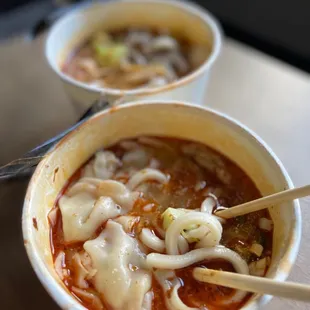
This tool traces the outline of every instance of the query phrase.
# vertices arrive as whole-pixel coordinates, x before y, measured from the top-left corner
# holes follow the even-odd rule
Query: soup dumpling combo
[[[77,80],[98,88],[131,89],[145,87],[159,87],[170,83],[190,73],[200,66],[208,57],[210,53],[210,47],[191,43],[187,38],[180,35],[174,35],[164,28],[122,28],[117,30],[107,31],[102,30],[96,32],[86,41],[81,44],[68,58],[62,68],[62,71]]]
[[[76,172],[62,192],[54,208],[49,214],[52,247],[56,272],[73,295],[88,309],[141,309],[146,310],[240,309],[250,297],[249,293],[196,281],[192,275],[193,268],[197,266],[260,276],[264,276],[270,263],[272,244],[273,223],[267,210],[257,212],[227,220],[216,217],[215,211],[261,197],[252,180],[235,164],[217,152],[199,143],[169,138],[140,137],[132,140],[124,140],[104,150],[97,152],[94,157]]]

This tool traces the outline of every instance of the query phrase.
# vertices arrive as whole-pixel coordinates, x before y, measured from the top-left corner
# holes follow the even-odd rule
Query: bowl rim
[[[173,89],[187,84],[196,79],[204,73],[209,71],[211,67],[219,56],[222,46],[222,41],[223,31],[217,19],[207,10],[201,6],[187,1],[171,0],[118,0],[114,1],[108,0],[107,2],[101,3],[86,4],[61,17],[51,28],[48,32],[45,42],[45,57],[51,69],[65,82],[72,85],[90,92],[115,96],[133,96],[150,95],[155,94]],[[139,88],[126,90],[104,87],[95,87],[83,82],[77,80],[62,72],[59,64],[55,64],[52,57],[49,52],[51,43],[51,39],[59,29],[61,29],[69,19],[79,13],[87,14],[98,7],[105,7],[111,5],[117,5],[124,3],[139,3],[143,4],[152,3],[173,6],[199,18],[210,27],[214,42],[213,41],[211,53],[208,58],[200,66],[190,73],[183,77],[169,84],[157,87],[147,88]]]
[[[66,141],[72,139],[77,133],[94,120],[102,118],[111,113],[117,112],[118,110],[129,109],[137,106],[156,105],[162,108],[168,104],[177,108],[184,108],[202,110],[217,118],[222,120],[227,123],[231,123],[239,129],[246,135],[254,139],[266,153],[277,165],[281,173],[289,188],[294,188],[293,182],[288,174],[281,161],[267,144],[253,131],[239,121],[224,113],[212,108],[199,106],[186,102],[171,100],[139,100],[119,106],[109,108],[98,113],[93,116],[62,139],[39,164],[34,173],[28,185],[23,206],[22,217],[22,230],[25,248],[32,267],[41,283],[56,303],[63,309],[85,309],[70,293],[66,292],[59,282],[51,275],[46,266],[43,259],[39,254],[32,235],[33,230],[31,229],[33,225],[31,217],[27,216],[32,204],[32,199],[37,187],[37,178],[41,172],[49,158],[52,153],[56,152],[60,145]],[[294,200],[292,203],[294,210],[293,217],[294,223],[290,233],[288,244],[291,244],[283,255],[286,260],[280,262],[276,271],[276,275],[271,278],[283,282],[288,277],[297,257],[300,245],[302,229],[302,220],[299,200]],[[259,297],[241,308],[243,310],[253,310],[252,306],[256,304],[260,308],[269,302],[273,297],[269,295],[259,295]],[[293,263],[287,264],[288,261]]]

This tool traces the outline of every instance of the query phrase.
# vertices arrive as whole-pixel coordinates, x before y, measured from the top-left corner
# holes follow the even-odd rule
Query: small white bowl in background
[[[45,49],[45,55],[50,66],[61,79],[70,97],[80,112],[85,111],[103,92],[112,101],[123,97],[126,102],[143,98],[152,99],[160,99],[183,100],[199,104],[203,104],[207,84],[211,68],[218,57],[221,49],[221,30],[215,18],[203,8],[183,1],[167,0],[119,0],[117,1],[93,4],[85,8],[75,10],[59,19],[53,26],[48,34]],[[210,55],[202,65],[191,73],[169,84],[160,87],[128,90],[123,90],[108,88],[98,88],[79,81],[62,72],[61,68],[70,53],[94,32],[100,29],[113,29],[127,27],[161,27],[182,33],[194,43],[207,44],[210,48]]]
[[[155,102],[143,101],[124,105],[106,110],[94,116],[62,140],[38,166],[29,184],[24,204],[22,221],[24,242],[30,261],[42,284],[62,309],[71,310],[86,310],[70,293],[56,273],[54,268],[50,242],[50,226],[48,220],[48,213],[54,205],[61,190],[75,171],[89,159],[97,150],[115,143],[121,139],[145,135],[165,136],[191,140],[202,143],[218,151],[241,167],[253,181],[263,196],[294,187],[289,176],[279,160],[270,148],[253,132],[238,122],[223,114],[210,109],[179,102],[165,101]],[[301,234],[301,217],[298,199],[268,208],[274,223],[273,248],[271,264],[266,276],[281,281],[286,279],[295,261],[298,252]],[[249,300],[241,309],[250,310],[259,309],[270,300],[271,296],[263,296],[255,294]]]

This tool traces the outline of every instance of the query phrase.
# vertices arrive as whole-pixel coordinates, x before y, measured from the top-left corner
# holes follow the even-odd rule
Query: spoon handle
[[[26,153],[20,158],[12,161],[5,165],[0,168],[0,180],[9,179],[21,176],[25,176],[32,172],[33,168],[38,165],[38,164],[44,157],[49,150],[63,138],[67,134],[72,131],[85,121],[87,119],[83,119],[83,120],[79,122],[63,132],[40,145],[36,147],[30,151]]]
[[[108,102],[97,102],[89,108],[83,115],[78,122],[71,127],[62,132],[56,136],[46,141],[42,144],[36,147],[30,151],[26,153],[20,158],[12,161],[5,165],[0,168],[0,181],[19,177],[24,176],[29,176],[33,171],[33,170],[44,157],[51,148],[55,146],[62,138],[75,129],[87,120],[91,116],[100,110],[108,106]]]

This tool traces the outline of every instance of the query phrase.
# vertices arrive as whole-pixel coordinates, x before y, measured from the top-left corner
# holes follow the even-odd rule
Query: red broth
[[[62,71],[77,80],[91,85],[97,87],[106,87],[120,89],[129,89],[141,87],[158,87],[172,82],[189,74],[202,64],[208,56],[210,52],[209,47],[191,43],[183,34],[174,35],[167,30],[169,29],[155,28],[143,28],[139,29],[125,28],[122,28],[109,31],[100,30],[96,32],[73,51],[66,60],[62,67]],[[162,42],[158,45],[159,39]]]
[[[205,146],[196,143],[209,157],[215,164],[216,169],[211,171],[200,166],[191,155],[185,155],[181,150],[184,145],[188,145],[192,142],[170,138],[156,138],[170,147],[166,148],[147,145],[140,142],[141,146],[149,155],[148,167],[155,160],[158,169],[170,176],[169,182],[163,187],[159,188],[155,182],[148,182],[144,189],[144,191],[136,201],[133,208],[127,215],[139,216],[139,219],[133,226],[129,236],[136,237],[144,227],[149,228],[159,235],[158,230],[163,229],[161,215],[167,207],[194,209],[199,208],[208,193],[216,195],[222,207],[229,207],[261,197],[260,193],[251,179],[235,164],[224,156]],[[271,219],[267,210],[263,210],[228,220],[223,225],[221,244],[237,252],[249,264],[265,257],[271,258],[272,246],[272,237],[273,231],[260,230],[259,223],[259,218]],[[192,278],[192,271],[194,267],[199,266],[219,270],[234,271],[231,264],[222,260],[201,261],[200,263],[176,271],[176,276],[180,279],[182,286],[179,290],[179,295],[182,301],[188,306],[202,309],[206,307],[210,309],[231,310],[240,309],[252,295],[248,294],[241,302],[224,306],[222,301],[230,297],[234,290],[227,288],[198,282]],[[55,206],[57,210],[56,218],[51,225],[51,246],[53,255],[55,260],[60,251],[64,251],[66,275],[64,282],[68,289],[86,308],[91,310],[104,309],[113,310],[101,297],[103,308],[98,307],[87,300],[76,296],[72,290],[75,280],[75,272],[71,261],[72,253],[83,250],[83,242],[65,244],[63,236],[61,213],[57,202]],[[153,278],[152,288],[154,296],[151,310],[167,310],[164,300],[164,294],[158,282]],[[79,179],[85,167],[81,167],[71,178],[58,197],[64,195],[69,187]],[[127,151],[119,143],[107,149],[121,159]],[[260,243],[263,247],[262,255],[258,257],[249,251],[252,243]],[[120,177],[116,173],[113,178],[125,183],[129,179],[125,174]],[[85,290],[99,297],[99,296],[92,284],[89,280],[89,287]],[[96,238],[105,227],[105,223],[102,224],[91,239]],[[152,209],[144,210],[144,205],[153,204]],[[216,166],[217,158],[219,166]],[[118,169],[124,169],[124,166]]]

